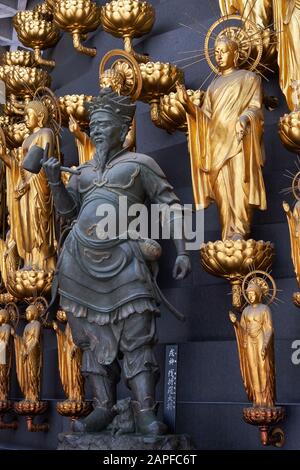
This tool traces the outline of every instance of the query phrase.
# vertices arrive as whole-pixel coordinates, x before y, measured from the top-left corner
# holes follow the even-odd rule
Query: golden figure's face
[[[230,68],[235,67],[235,53],[226,42],[220,41],[216,44],[215,49],[215,58],[218,66],[220,70],[225,70]]]
[[[251,290],[247,291],[247,296],[249,300],[250,303],[253,304],[257,301],[257,295],[255,291],[254,290]]]
[[[32,108],[28,108],[26,111],[25,116],[25,123],[29,130],[32,130],[38,127],[38,117],[36,113]]]
[[[39,314],[39,313],[36,307],[34,306],[29,306],[26,310],[26,320],[29,322],[38,318]]]

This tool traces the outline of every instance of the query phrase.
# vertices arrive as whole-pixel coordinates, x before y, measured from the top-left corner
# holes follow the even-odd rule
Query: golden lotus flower
[[[176,86],[176,82],[182,83],[184,78],[183,73],[177,66],[169,63],[156,62],[140,63],[139,65],[143,82],[142,92],[139,98],[142,101],[149,103],[153,101],[158,101],[164,95],[169,93],[174,90]]]
[[[14,410],[17,414],[22,415],[35,415],[42,414],[47,410],[48,406],[48,402],[44,401],[35,401],[37,402],[26,400],[22,400],[22,401],[14,403]]]
[[[96,30],[100,24],[100,20],[101,8],[95,3],[90,0],[59,0],[54,4],[53,9],[54,21],[59,28],[72,34],[73,40],[74,48],[81,52],[91,56],[95,56],[97,51],[93,48],[84,47],[81,43],[82,36],[89,32]]]
[[[32,51],[16,50],[16,51],[6,52],[2,55],[2,61],[3,65],[18,65],[28,67],[32,66],[34,63],[34,57]]]
[[[267,271],[271,268],[274,257],[274,246],[271,242],[250,240],[230,240],[210,242],[203,244],[200,249],[201,259],[201,263],[204,269],[209,273],[215,276],[224,278],[230,281],[232,286],[232,302],[234,307],[239,308],[242,306],[242,296],[241,283],[243,278],[251,271],[256,270]]]
[[[285,115],[280,118],[278,130],[281,141],[287,150],[294,153],[300,153],[300,110],[297,110]]]
[[[101,14],[101,18],[103,29],[114,36],[125,38],[125,37],[134,38],[140,37],[147,33],[152,29],[155,19],[155,10],[150,4],[144,1],[134,0],[114,0],[102,6]]]
[[[8,94],[11,93],[21,98],[27,96],[32,96],[37,88],[44,86],[50,86],[51,80],[50,76],[46,71],[39,69],[35,67],[29,68],[31,67],[11,66],[6,65],[0,67],[0,79],[4,81],[6,85]]]
[[[17,271],[12,271],[8,273],[7,290],[15,297],[19,299],[32,298],[37,297],[41,295],[45,295],[50,292],[54,273],[54,271],[48,271],[29,269],[22,269]]]
[[[86,128],[89,124],[89,118],[88,113],[85,107],[85,103],[92,100],[92,96],[81,94],[82,95],[77,95],[66,95],[58,98],[58,104],[60,108],[62,116],[62,122],[64,126],[68,127],[69,119],[72,115],[78,123],[81,128]]]
[[[30,131],[29,130],[26,126],[24,122],[19,122],[21,123],[13,123],[3,128],[4,133],[5,135],[7,146],[12,149],[21,147],[25,138],[29,136],[30,135]]]
[[[167,95],[164,95],[160,100],[160,120],[159,127],[163,128],[170,132],[178,131],[187,132],[186,112],[183,107],[178,98],[177,92],[172,92]],[[191,100],[195,105],[200,107],[202,105],[204,97],[204,92],[200,90],[195,91],[188,89],[187,92]]]
[[[53,67],[55,66],[55,62],[46,60],[41,57],[41,50],[52,47],[57,43],[60,34],[58,28],[54,25],[52,21],[48,21],[37,11],[27,11],[25,16],[23,11],[20,11],[14,16],[13,23],[20,41],[25,46],[33,48],[35,53],[35,61],[41,65],[47,65]]]

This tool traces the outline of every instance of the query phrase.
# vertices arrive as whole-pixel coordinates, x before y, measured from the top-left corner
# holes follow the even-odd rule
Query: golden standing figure
[[[275,386],[275,376],[274,345],[273,341],[274,335],[271,312],[269,307],[261,301],[263,293],[262,288],[258,283],[251,281],[246,290],[246,294],[249,305],[243,310],[240,323],[234,313],[229,313],[230,319],[234,326],[237,341],[239,356],[241,373],[245,389],[249,399],[255,407],[272,408],[275,404],[276,395]]]
[[[10,375],[12,359],[12,342],[11,340],[13,332],[13,329],[9,323],[10,319],[10,313],[5,309],[1,309],[0,312],[0,401],[7,401],[8,399],[10,384]]]
[[[263,102],[261,81],[260,77],[251,71],[239,69],[237,65],[239,60],[239,43],[235,40],[225,36],[219,36],[215,43],[214,52],[220,75],[211,84],[206,92],[203,105],[199,108],[192,103],[184,87],[178,85],[177,89],[179,99],[185,108],[187,113],[189,147],[194,198],[196,205],[201,208],[206,208],[212,201],[216,202],[219,212],[223,240],[230,239],[235,240],[245,238],[250,232],[252,209],[256,207],[262,210],[266,210],[266,201],[265,188],[262,173],[262,167],[264,163],[263,130],[264,123],[262,109]]]
[[[286,214],[289,228],[290,239],[291,251],[291,256],[295,271],[297,282],[300,289],[300,201],[298,200],[294,207],[292,212],[288,203],[284,201],[283,204],[283,208]]]
[[[92,159],[94,155],[96,150],[94,145],[87,134],[81,130],[79,124],[73,116],[70,116],[69,123],[69,130],[74,136],[76,140],[76,144],[78,151],[79,161],[79,165],[81,165],[88,161]]]
[[[275,28],[278,34],[278,63],[280,71],[280,86],[286,98],[287,103],[290,110],[293,111],[296,103],[293,102],[292,91],[291,85],[293,81],[300,81],[300,0],[273,0],[274,20]]]
[[[38,320],[40,314],[38,308],[34,305],[30,305],[26,310],[26,318],[29,323],[25,327],[22,338],[15,334],[14,338],[15,342],[16,367],[18,382],[25,399],[25,401],[38,402],[39,400],[40,388],[40,382],[42,362],[41,326],[40,322]]]
[[[53,322],[53,328],[56,333],[58,349],[58,359],[60,376],[64,391],[69,401],[84,402],[84,380],[81,373],[82,351],[74,344],[70,327],[68,323],[66,323],[65,331],[61,330],[56,322]],[[66,312],[60,310],[57,315],[58,319],[63,322],[67,322]]]
[[[0,157],[7,166],[7,187],[12,189],[8,191],[7,200],[8,209],[10,214],[11,236],[15,240],[19,256],[24,260],[24,268],[49,271],[55,269],[56,258],[55,253],[56,246],[55,235],[53,201],[49,185],[42,169],[36,176],[22,168],[23,161],[26,156],[37,149],[45,149],[47,144],[49,145],[48,155],[53,155],[55,143],[55,137],[52,129],[46,127],[49,119],[48,108],[40,101],[30,101],[25,108],[25,123],[31,133],[24,141],[22,147],[8,154],[1,145]]]

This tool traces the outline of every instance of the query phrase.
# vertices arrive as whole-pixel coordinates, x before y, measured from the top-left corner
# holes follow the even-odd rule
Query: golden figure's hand
[[[237,318],[235,314],[231,311],[230,310],[229,315],[230,320],[234,325],[237,321]]]
[[[244,136],[247,132],[249,124],[250,124],[249,117],[245,115],[241,115],[239,118],[238,125],[237,136],[238,142],[241,142]]]
[[[290,211],[290,207],[289,204],[285,201],[283,201],[283,208],[286,213],[288,213]]]
[[[75,134],[75,136],[80,132],[80,128],[78,124],[78,123],[72,115],[71,115],[69,119],[69,129],[71,133]]]
[[[264,361],[266,354],[266,347],[263,347],[261,352],[261,356]]]
[[[54,331],[57,331],[58,330],[58,326],[57,322],[53,321],[52,323],[52,327]]]
[[[176,86],[176,88],[178,99],[183,106],[186,107],[189,101],[189,97],[186,89],[184,85],[177,83]]]
[[[71,350],[71,358],[74,358],[75,354],[76,354],[77,348],[76,346],[73,346]]]

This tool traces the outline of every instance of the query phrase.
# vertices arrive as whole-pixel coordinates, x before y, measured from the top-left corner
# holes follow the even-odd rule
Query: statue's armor
[[[125,318],[136,311],[140,313],[146,309],[155,310],[157,297],[150,272],[141,252],[137,240],[121,240],[118,236],[114,239],[98,239],[96,227],[101,218],[96,215],[97,209],[102,204],[111,204],[116,209],[117,221],[119,216],[119,196],[128,196],[128,207],[135,203],[143,203],[149,197],[153,202],[170,205],[179,201],[158,165],[149,157],[135,153],[123,152],[107,164],[102,172],[94,159],[79,167],[80,174],[71,177],[68,190],[76,202],[77,212],[77,219],[65,242],[63,251],[59,261],[59,291],[62,296],[85,307],[74,311],[75,316],[89,316],[89,320],[101,324]],[[124,305],[131,304],[128,311]]]

